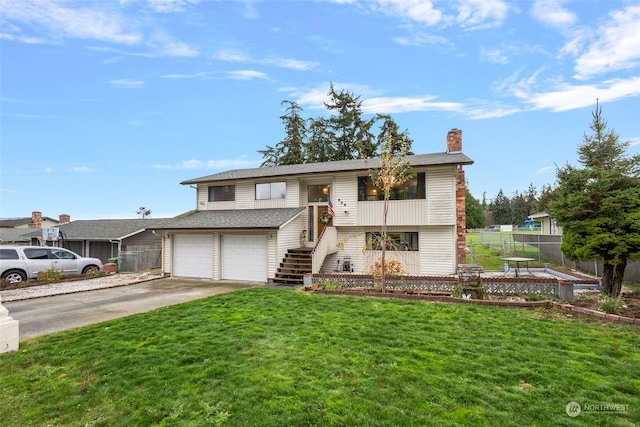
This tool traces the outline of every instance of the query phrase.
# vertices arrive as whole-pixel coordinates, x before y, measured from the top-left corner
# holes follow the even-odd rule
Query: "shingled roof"
[[[169,218],[145,218],[143,219],[110,219],[88,220],[77,220],[57,226],[64,235],[66,240],[119,240],[139,233],[148,229],[156,229]],[[43,232],[39,230],[30,236],[35,238]]]
[[[180,183],[184,185],[220,181],[277,177],[297,175],[303,175],[319,173],[355,171],[366,171],[371,168],[379,167],[379,159],[369,159],[366,163],[360,159],[290,165],[232,170],[189,180]],[[474,163],[471,159],[462,153],[443,153],[437,153],[406,156],[406,160],[414,167],[456,164],[470,165]]]
[[[245,209],[233,210],[213,210],[191,211],[179,216],[164,222],[160,228],[167,229],[277,229],[305,210],[305,206],[296,208]]]

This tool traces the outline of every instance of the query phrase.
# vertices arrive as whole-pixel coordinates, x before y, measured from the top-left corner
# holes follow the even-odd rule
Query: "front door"
[[[317,233],[316,238],[320,237],[323,231],[326,226],[333,226],[333,218],[327,212],[328,207],[325,205],[323,206],[317,206],[316,225]],[[325,222],[327,217],[329,222]]]

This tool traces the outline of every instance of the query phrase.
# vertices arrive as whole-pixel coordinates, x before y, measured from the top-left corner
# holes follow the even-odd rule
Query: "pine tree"
[[[607,124],[602,115],[602,108],[596,105],[596,110],[592,113],[591,134],[584,134],[583,143],[578,148],[578,160],[582,168],[569,165],[557,169],[557,181],[556,198],[549,206],[549,211],[563,229],[562,251],[570,259],[587,261],[599,258],[603,262],[602,285],[603,293],[612,297],[619,297],[626,266],[629,260],[640,258],[640,154],[627,157],[626,152],[630,145],[629,141],[620,143],[618,134],[607,128]]]

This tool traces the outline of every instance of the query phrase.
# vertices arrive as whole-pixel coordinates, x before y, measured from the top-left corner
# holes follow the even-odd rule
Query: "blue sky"
[[[68,213],[73,219],[135,218],[138,207],[150,208],[153,217],[171,217],[195,208],[195,190],[179,182],[225,170],[259,166],[263,159],[257,151],[284,138],[281,100],[297,101],[309,118],[329,115],[321,106],[331,84],[361,96],[366,114],[387,113],[414,139],[414,153],[444,152],[448,129],[463,129],[463,151],[476,162],[465,169],[471,192],[479,199],[485,191],[490,199],[502,189],[506,195],[555,182],[555,165],[576,164],[576,149],[588,127],[598,98],[605,118],[622,139],[632,141],[631,153],[640,152],[640,1],[367,0],[299,1],[130,0],[108,1],[0,0],[0,217],[25,217],[37,210],[52,218]]]

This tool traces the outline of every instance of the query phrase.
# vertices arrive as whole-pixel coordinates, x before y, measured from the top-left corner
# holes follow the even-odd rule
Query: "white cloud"
[[[471,29],[479,29],[500,26],[507,16],[509,9],[508,4],[502,0],[459,0],[455,2],[437,2],[429,0],[377,0],[375,1],[362,2],[362,6],[368,6],[377,11],[381,11],[385,14],[405,19],[428,26],[446,26],[457,24],[464,28]]]
[[[574,24],[577,20],[577,16],[565,8],[563,6],[566,0],[536,0],[531,9],[531,13],[534,18],[540,21],[544,24],[554,27],[565,28]]]
[[[238,70],[236,71],[232,71],[228,72],[230,78],[238,80],[245,80],[257,78],[267,78],[266,74],[258,71],[250,70]]]
[[[39,28],[44,30],[55,39],[66,38],[92,39],[124,44],[132,44],[140,42],[142,36],[130,27],[134,26],[125,17],[114,11],[110,4],[93,2],[90,7],[68,8],[67,3],[57,0],[35,0],[31,1],[13,0],[2,0],[2,12],[4,21],[23,23],[36,24]]]
[[[199,3],[199,0],[148,0],[148,4],[154,11],[162,13],[177,12],[183,11],[186,7],[190,5]]]
[[[140,80],[124,79],[117,79],[115,80],[111,80],[109,83],[118,88],[128,89],[132,89],[141,88],[144,86],[145,82]]]
[[[506,53],[506,49],[502,47],[496,47],[491,49],[485,47],[481,47],[480,52],[480,59],[488,62],[501,64],[504,65],[509,62],[509,58]]]
[[[456,5],[458,12],[456,20],[461,26],[471,29],[483,29],[500,26],[506,18],[510,7],[503,0],[460,0]]]
[[[630,5],[625,9],[612,12],[609,18],[597,29],[591,33],[598,37],[588,48],[586,52],[577,58],[575,67],[576,73],[574,77],[578,79],[587,79],[593,76],[613,71],[635,68],[640,60],[640,5]]]
[[[152,55],[139,53],[138,56],[159,56],[192,57],[199,55],[198,49],[183,42],[177,41],[166,35],[158,36],[161,31],[156,29],[152,36],[146,37],[139,27],[149,26],[134,15],[126,16],[115,2],[83,2],[75,3],[62,0],[0,0],[0,6],[2,7],[3,31],[1,38],[26,43],[55,43],[67,39],[86,39],[118,44],[131,45],[145,44],[152,47],[156,52]],[[149,0],[149,4],[154,10],[163,12],[178,11],[188,4],[196,3],[198,0]],[[25,34],[22,25],[39,34]],[[120,3],[126,4],[126,0]]]
[[[243,62],[255,64],[261,64],[272,65],[284,68],[305,71],[317,67],[319,63],[311,61],[302,61],[293,59],[272,57],[268,58],[253,58],[245,52],[234,49],[224,49],[217,52],[213,55],[214,59],[215,59],[227,62]]]
[[[37,37],[27,36],[16,35],[4,33],[0,33],[0,39],[8,40],[12,41],[16,41],[27,44],[56,44],[56,42],[42,38]]]
[[[433,2],[428,0],[379,0],[376,2],[371,2],[371,5],[387,14],[409,19],[417,22],[431,26],[441,23],[444,17],[442,12],[434,8]],[[377,8],[375,4],[377,2]]]
[[[301,61],[292,59],[282,58],[272,58],[270,59],[256,60],[257,63],[261,63],[278,66],[280,67],[297,70],[304,71],[312,69],[318,66],[319,63],[311,61]]]
[[[430,34],[424,32],[418,31],[406,36],[395,37],[394,40],[397,43],[404,46],[413,46],[436,45],[441,45],[450,46],[451,44],[446,38],[438,35]]]
[[[185,43],[177,41],[167,41],[159,48],[159,52],[164,55],[168,56],[179,57],[194,57],[199,55],[198,49],[192,47]]]
[[[401,113],[417,111],[462,111],[463,105],[459,103],[449,102],[436,102],[434,96],[423,96],[421,97],[377,97],[364,100],[362,104],[363,112],[374,114],[378,113],[383,114]]]
[[[640,77],[634,77],[627,79],[615,79],[604,81],[598,84],[582,85],[573,85],[565,83],[558,84],[555,90],[545,92],[522,95],[524,101],[531,104],[537,109],[549,109],[553,111],[565,111],[595,105],[597,98],[601,103],[608,102],[613,102],[627,97],[636,96],[640,96]]]
[[[640,137],[631,137],[633,138],[628,138],[629,143],[630,141],[630,146],[633,146],[640,145]]]
[[[248,62],[252,59],[244,52],[239,50],[233,49],[222,49],[214,54],[214,58],[222,61],[231,62]]]
[[[547,166],[539,169],[534,173],[538,174],[542,174],[555,169],[555,167],[551,166]]]
[[[76,173],[80,173],[95,172],[95,170],[87,166],[76,166],[69,169],[72,172]]]
[[[164,78],[173,79],[189,79],[206,77],[212,74],[208,72],[197,72],[199,73],[185,74],[173,74],[165,75],[161,76]]]
[[[207,161],[197,160],[185,160],[175,164],[158,164],[150,166],[155,169],[205,169],[210,170],[234,168],[248,168],[257,167],[261,164],[261,160],[247,160],[243,158],[236,159],[210,160]]]

